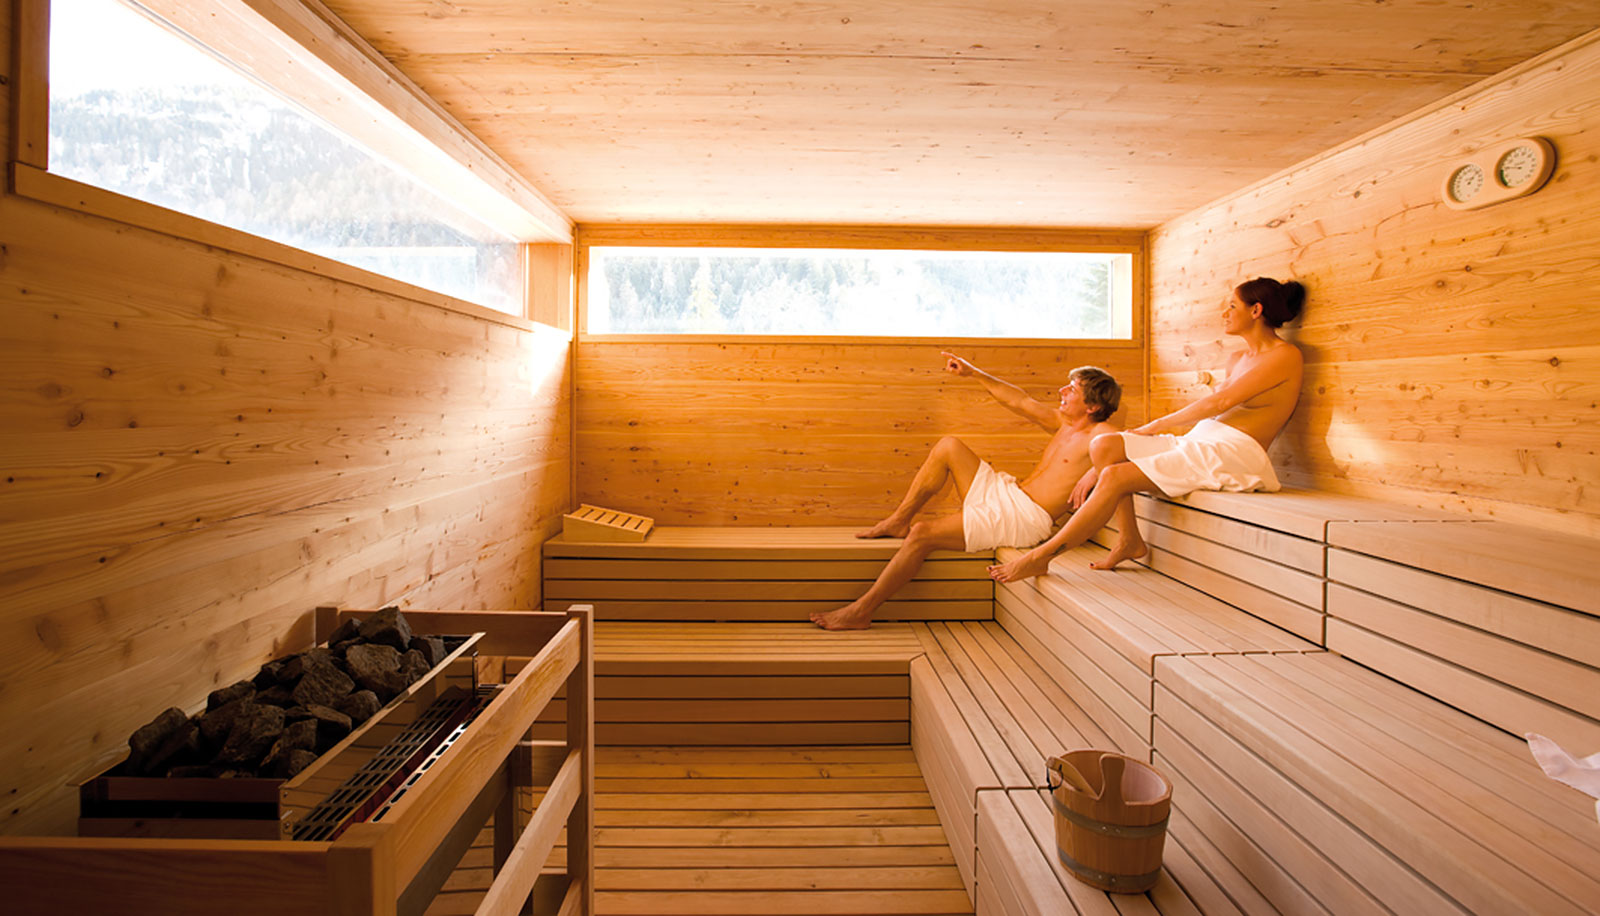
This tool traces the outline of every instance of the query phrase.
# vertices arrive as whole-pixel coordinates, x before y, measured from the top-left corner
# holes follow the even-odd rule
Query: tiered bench
[[[828,633],[808,623],[780,624],[649,623],[612,621],[595,624],[595,735],[600,745],[753,745],[906,744],[909,739],[909,663],[923,651],[909,624],[885,624],[854,634]],[[548,709],[536,734],[559,732],[565,711],[559,697]]]
[[[1146,562],[1217,594],[1241,594],[1239,584],[1294,580],[1262,565],[1252,574],[1226,551],[1290,536],[1323,543],[1326,653],[1168,657],[1157,660],[1153,761],[1176,782],[1172,835],[1250,910],[1252,903],[1294,913],[1600,913],[1600,836],[1591,799],[1545,778],[1517,735],[1540,730],[1583,755],[1600,748],[1600,600],[1600,547],[1592,541],[1334,497],[1288,494],[1200,494],[1182,501],[1144,499],[1138,506],[1154,551]],[[1179,548],[1189,566],[1172,562]]]
[[[1329,525],[1450,520],[1442,514],[1347,497],[1290,489],[1268,494],[1236,494],[1199,491],[1177,501],[1140,494],[1134,498],[1141,531],[1151,551],[1140,563],[1319,645],[1325,642],[1327,547]],[[1106,534],[1115,534],[1115,524],[1104,529]]]
[[[1054,825],[1048,794],[1041,791],[1047,758],[1069,748],[1110,746],[1109,738],[1046,669],[997,622],[916,624],[927,653],[912,662],[912,745],[968,889],[980,913],[1033,914],[1197,913],[1189,898],[1226,902],[1226,897],[1181,850],[1167,856],[1165,873],[1148,895],[1107,895],[1077,881],[1056,861]],[[1208,914],[1231,912],[1218,904],[1204,908]]]
[[[1316,651],[1318,646],[1157,572],[1134,565],[1110,573],[1089,568],[1107,553],[1103,548],[1088,544],[1053,559],[1049,575],[1004,586],[997,590],[997,620],[1082,703],[1119,751],[1148,761],[1150,750],[1155,659],[1167,655]],[[1005,548],[998,552],[1002,561],[1015,557],[1019,552]]]
[[[557,605],[575,601],[595,606],[597,620],[805,621],[810,613],[834,609],[861,596],[902,542],[897,539],[856,539],[853,528],[728,528],[656,527],[643,542],[571,541],[560,535],[543,545],[544,601]],[[971,554],[941,551],[930,556],[914,579],[876,613],[877,620],[991,619],[994,587],[985,570],[993,563],[993,552]]]
[[[892,622],[845,635],[752,620],[792,620],[859,595],[899,542],[856,542],[845,529],[681,530],[651,545],[551,545],[549,593],[612,603],[612,620],[597,624],[597,728],[601,741],[649,743],[911,743],[978,913],[1600,913],[1600,836],[1590,799],[1543,777],[1514,733],[1537,729],[1584,755],[1600,747],[1600,551],[1591,543],[1335,496],[1288,491],[1275,494],[1198,494],[1181,501],[1142,497],[1136,504],[1152,554],[1111,573],[1088,568],[1106,550],[1092,543],[1055,559],[1047,576],[995,589],[989,607],[944,620],[944,592],[985,587],[988,557],[944,555]],[[1082,745],[1113,748],[1157,764],[1176,784],[1163,878],[1148,895],[1107,896],[1075,881],[1057,861],[1049,796],[1041,790],[1046,757]],[[614,563],[631,590],[603,590],[601,561]]]
[[[1591,800],[1544,777],[1519,740],[1345,659],[1328,655],[1163,658],[1160,679],[1155,763],[1174,780],[1182,815],[1173,817],[1173,835],[1206,860],[1213,874],[1236,873],[1277,910],[1287,913],[1572,914],[1600,912],[1600,834]]]
[[[1150,569],[1135,567],[1112,573],[1088,568],[1107,551],[1091,544],[1055,558],[1049,575],[997,588],[995,623],[918,625],[929,653],[912,667],[913,745],[924,764],[932,796],[961,859],[971,843],[973,892],[981,912],[1012,913],[1094,912],[1105,896],[1072,879],[1057,860],[1049,796],[1041,790],[1046,758],[1075,747],[1109,747],[1148,761],[1152,752],[1155,661],[1166,656],[1320,652],[1320,647]],[[1184,912],[1191,899],[1208,901],[1206,913],[1230,913],[1229,895],[1180,845],[1172,843],[1163,880],[1150,894],[1122,901],[1163,912]],[[1001,549],[999,559],[1008,560],[1018,552]]]
[[[1600,750],[1600,555],[1593,543],[1496,522],[1382,526],[1340,523],[1330,525],[1328,648],[1516,734],[1539,732],[1570,747]]]

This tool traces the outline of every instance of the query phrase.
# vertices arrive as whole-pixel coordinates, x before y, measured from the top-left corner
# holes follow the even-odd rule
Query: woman
[[[1223,316],[1225,332],[1243,339],[1245,348],[1230,358],[1224,382],[1210,395],[1132,431],[1095,437],[1090,449],[1094,467],[1075,487],[1072,505],[1081,507],[1053,537],[1010,562],[989,568],[992,579],[1005,583],[1043,574],[1055,553],[1078,546],[1108,522],[1121,502],[1136,492],[1158,492],[1175,498],[1197,489],[1242,491],[1280,488],[1266,451],[1291,416],[1299,398],[1304,361],[1299,348],[1277,336],[1277,329],[1300,314],[1306,293],[1301,283],[1260,278],[1238,285],[1226,304]],[[1109,570],[1122,560],[1143,557],[1148,549],[1136,530],[1125,532],[1115,551],[1094,567]],[[1167,430],[1190,428],[1183,436],[1165,434]]]

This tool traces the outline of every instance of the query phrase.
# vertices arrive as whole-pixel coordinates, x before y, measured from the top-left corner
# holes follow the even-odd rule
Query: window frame
[[[579,224],[574,231],[574,269],[577,292],[576,334],[579,342],[660,345],[720,343],[760,344],[917,345],[935,344],[962,347],[1057,346],[1135,350],[1144,346],[1148,295],[1147,233],[1141,230],[1095,229],[789,225],[745,224],[617,223],[613,224]],[[591,333],[588,329],[588,287],[590,247],[640,247],[898,250],[1115,253],[1132,255],[1130,338],[1003,337],[792,335],[633,333]]]
[[[304,68],[333,73],[464,168],[476,174],[526,218],[528,233],[537,239],[518,239],[522,294],[520,313],[506,312],[351,265],[286,244],[49,172],[49,49],[51,0],[14,0],[9,170],[9,190],[17,196],[289,267],[379,292],[531,331],[542,325],[571,332],[570,304],[559,300],[560,277],[548,275],[570,260],[573,222],[343,23],[327,21],[293,0],[207,0],[237,16],[254,17],[282,35],[274,44]],[[242,42],[260,38],[241,32],[228,38]]]

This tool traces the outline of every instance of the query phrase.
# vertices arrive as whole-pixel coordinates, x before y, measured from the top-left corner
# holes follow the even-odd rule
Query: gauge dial
[[[1516,188],[1530,181],[1538,174],[1540,165],[1538,153],[1531,145],[1513,147],[1501,157],[1496,166],[1496,178],[1503,187]]]
[[[1455,171],[1449,180],[1449,195],[1458,202],[1467,202],[1480,193],[1483,189],[1485,176],[1482,168],[1475,164],[1468,164]]]

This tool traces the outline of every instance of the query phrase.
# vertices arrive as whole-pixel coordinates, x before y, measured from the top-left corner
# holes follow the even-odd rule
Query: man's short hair
[[[1070,379],[1076,380],[1085,403],[1089,408],[1089,416],[1093,421],[1102,422],[1110,418],[1120,407],[1121,387],[1109,373],[1099,367],[1091,366],[1082,366],[1071,370]]]

